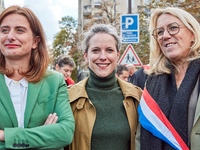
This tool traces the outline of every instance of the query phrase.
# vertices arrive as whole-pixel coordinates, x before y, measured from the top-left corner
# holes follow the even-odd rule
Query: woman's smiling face
[[[89,64],[89,67],[97,76],[102,77],[106,77],[112,73],[116,67],[118,59],[119,59],[120,52],[118,52],[116,46],[116,42],[115,38],[111,35],[106,33],[98,33],[94,35],[93,35],[90,40],[89,43],[88,52],[86,53],[84,53],[86,59]]]
[[[9,59],[15,60],[18,59],[22,59],[29,60],[31,55],[31,50],[36,48],[38,43],[36,39],[36,38],[33,37],[33,33],[30,27],[30,25],[26,17],[22,15],[18,14],[10,14],[4,18],[0,26],[0,38],[1,44],[0,46],[2,54],[4,55],[6,60]]]
[[[163,34],[162,38],[158,39],[158,42],[161,49],[164,55],[169,59],[175,63],[179,61],[185,60],[187,59],[189,55],[190,47],[192,46],[192,42],[194,39],[194,34],[185,26],[181,20],[174,16],[169,14],[163,14],[158,18],[157,23],[157,28],[161,28],[165,29]],[[170,35],[167,30],[167,26],[175,21],[179,26],[180,29],[178,33],[173,35]]]

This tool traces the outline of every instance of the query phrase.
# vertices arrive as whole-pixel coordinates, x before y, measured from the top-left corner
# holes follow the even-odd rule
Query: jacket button
[[[29,144],[25,144],[25,147],[29,147]]]
[[[23,143],[22,142],[21,147],[25,147],[25,143]]]
[[[15,143],[14,142],[13,147],[16,147],[18,145]]]
[[[17,147],[21,147],[21,144],[19,143],[18,142]]]

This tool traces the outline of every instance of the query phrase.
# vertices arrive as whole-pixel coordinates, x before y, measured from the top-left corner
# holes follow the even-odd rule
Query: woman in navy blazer
[[[44,32],[40,22],[34,13],[26,7],[12,6],[3,11],[0,17],[0,88],[1,86],[0,95],[0,149],[23,149],[27,148],[34,149],[61,149],[72,142],[75,124],[72,112],[69,103],[67,87],[62,74],[46,70],[49,63],[49,58],[45,40]]]

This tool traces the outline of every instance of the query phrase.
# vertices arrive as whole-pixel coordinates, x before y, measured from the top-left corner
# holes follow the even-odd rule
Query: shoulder
[[[84,87],[85,88],[88,78],[87,78],[85,79],[84,79],[80,81],[72,86],[68,87],[69,92],[70,91],[73,91]]]
[[[43,79],[48,80],[63,80],[64,78],[63,79],[63,74],[62,74],[58,72],[53,70],[49,70],[47,69],[45,74],[43,78]]]
[[[146,73],[144,73],[144,68],[142,67],[135,72],[135,76],[140,76]]]
[[[139,101],[140,101],[140,97],[141,99],[142,92],[141,88],[136,86],[131,83],[126,82],[118,78],[117,77],[118,81],[118,82],[125,97],[130,97],[128,96],[133,97]]]
[[[47,70],[45,75],[43,76],[41,81],[39,82],[43,84],[43,86],[52,86],[50,87],[56,86],[54,87],[60,86],[66,84],[64,80],[63,74],[60,73],[56,71],[48,70]]]
[[[68,87],[68,90],[70,102],[72,102],[76,100],[81,97],[83,97],[88,98],[85,88],[86,84],[88,80],[88,78],[84,79],[74,85],[70,87]]]

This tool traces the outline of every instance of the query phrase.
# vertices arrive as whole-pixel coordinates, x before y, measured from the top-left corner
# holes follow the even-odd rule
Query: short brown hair
[[[55,66],[56,66],[57,63],[59,67],[65,67],[63,66],[68,65],[74,68],[75,67],[75,63],[73,59],[73,58],[68,55],[61,55],[56,59],[54,67]]]
[[[92,26],[87,30],[83,33],[83,39],[81,45],[82,48],[85,53],[89,52],[88,51],[90,41],[91,37],[98,33],[105,33],[110,35],[114,37],[116,44],[116,48],[118,53],[120,50],[120,48],[121,44],[120,39],[117,33],[117,31],[115,27],[109,24],[96,24]]]
[[[29,67],[28,71],[24,72],[19,70],[19,73],[25,77],[27,81],[32,82],[38,82],[44,76],[49,63],[49,55],[48,53],[46,44],[44,31],[40,22],[36,15],[28,8],[26,7],[22,7],[15,5],[9,7],[2,12],[0,16],[0,24],[2,23],[3,19],[7,16],[11,14],[17,14],[22,15],[26,17],[30,25],[33,35],[33,37],[37,37],[38,36],[40,40],[37,45],[36,49],[32,49],[31,56],[29,64],[30,67]],[[11,73],[5,68],[5,60],[4,56],[0,50],[0,69],[1,67],[0,73],[6,74],[7,75]]]
[[[118,76],[122,75],[123,73],[123,71],[127,71],[128,73],[129,69],[124,65],[120,64],[118,64],[116,69],[118,70],[116,72]]]

